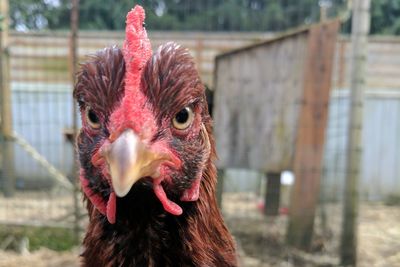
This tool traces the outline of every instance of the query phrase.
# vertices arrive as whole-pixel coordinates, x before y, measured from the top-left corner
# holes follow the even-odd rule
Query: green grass
[[[29,250],[33,251],[38,249],[41,247],[45,247],[57,251],[62,251],[69,250],[74,246],[78,245],[75,240],[73,231],[69,229],[60,228],[38,227],[20,227],[2,226],[0,229],[0,243],[8,236],[12,235],[17,240],[19,240],[26,236],[29,240]]]
[[[392,194],[388,196],[387,196],[384,202],[385,202],[386,205],[391,206],[400,206],[400,195],[396,194]]]

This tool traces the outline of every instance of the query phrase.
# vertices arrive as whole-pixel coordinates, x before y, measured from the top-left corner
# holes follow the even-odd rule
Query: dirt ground
[[[325,208],[327,219],[324,228],[318,215],[315,224],[315,230],[312,247],[312,253],[306,253],[288,248],[285,244],[285,233],[288,219],[286,215],[282,215],[275,218],[266,218],[259,213],[256,205],[250,204],[258,201],[251,196],[237,194],[229,196],[224,205],[224,213],[230,229],[236,239],[242,259],[242,265],[251,267],[282,266],[288,267],[295,266],[340,266],[338,253],[340,240],[341,218],[341,207],[337,204],[327,204]],[[358,267],[400,267],[400,206],[387,206],[376,203],[361,203],[360,208],[360,214],[358,222]]]
[[[226,220],[237,242],[240,256],[241,265],[250,267],[283,266],[287,267],[296,266],[339,266],[338,250],[341,224],[341,212],[340,205],[326,205],[327,223],[324,232],[318,215],[315,225],[315,233],[312,253],[306,253],[287,248],[284,244],[287,216],[283,215],[273,218],[264,218],[257,208],[257,199],[254,195],[242,194],[226,194],[224,198],[223,209]],[[358,240],[358,258],[360,267],[400,267],[400,206],[386,206],[382,204],[362,203],[360,209]],[[26,252],[22,254],[0,251],[0,267],[30,266],[35,267],[74,267],[79,266],[78,249],[68,252],[55,252],[42,247],[39,251],[31,252]]]

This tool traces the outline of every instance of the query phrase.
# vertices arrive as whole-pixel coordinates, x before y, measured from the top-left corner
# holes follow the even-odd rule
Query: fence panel
[[[61,37],[57,34],[51,35],[38,35],[39,39],[21,35],[11,36],[8,48],[10,69],[11,109],[13,118],[12,123],[14,143],[13,148],[14,152],[15,178],[15,193],[10,197],[1,196],[0,207],[0,222],[12,225],[34,225],[71,227],[74,221],[73,190],[72,182],[75,178],[72,166],[73,145],[68,138],[67,134],[72,125],[72,85],[68,68],[69,54],[65,35]],[[0,179],[4,183],[9,177],[3,175]]]

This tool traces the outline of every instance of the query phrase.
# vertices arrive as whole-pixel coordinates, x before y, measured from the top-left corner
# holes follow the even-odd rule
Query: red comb
[[[126,23],[126,38],[123,45],[123,49],[124,59],[126,64],[127,80],[126,80],[129,84],[127,88],[135,87],[139,85],[141,72],[145,64],[152,54],[150,42],[147,36],[144,26],[145,12],[141,6],[137,5],[127,14]]]
[[[141,75],[146,63],[152,55],[151,45],[144,27],[145,11],[141,6],[137,5],[127,14],[126,23],[126,37],[123,46],[123,53],[126,66],[125,83],[125,94],[119,107],[112,115],[110,120],[111,122],[110,128],[111,132],[118,131],[121,127],[125,127],[124,123],[126,122],[133,121],[132,117],[136,117],[135,112],[140,110],[145,101],[145,98],[140,89],[141,85]],[[134,129],[139,130],[141,125],[136,125],[139,127]]]

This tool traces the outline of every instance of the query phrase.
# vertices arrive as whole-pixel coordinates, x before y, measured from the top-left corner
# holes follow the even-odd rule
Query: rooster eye
[[[185,108],[178,112],[175,116],[172,121],[173,126],[177,129],[179,130],[183,130],[189,127],[193,121],[194,119],[194,114],[193,110],[189,107],[185,107]]]
[[[88,123],[93,129],[97,129],[100,128],[100,121],[98,117],[94,111],[89,107],[87,108],[86,109],[86,118]]]

